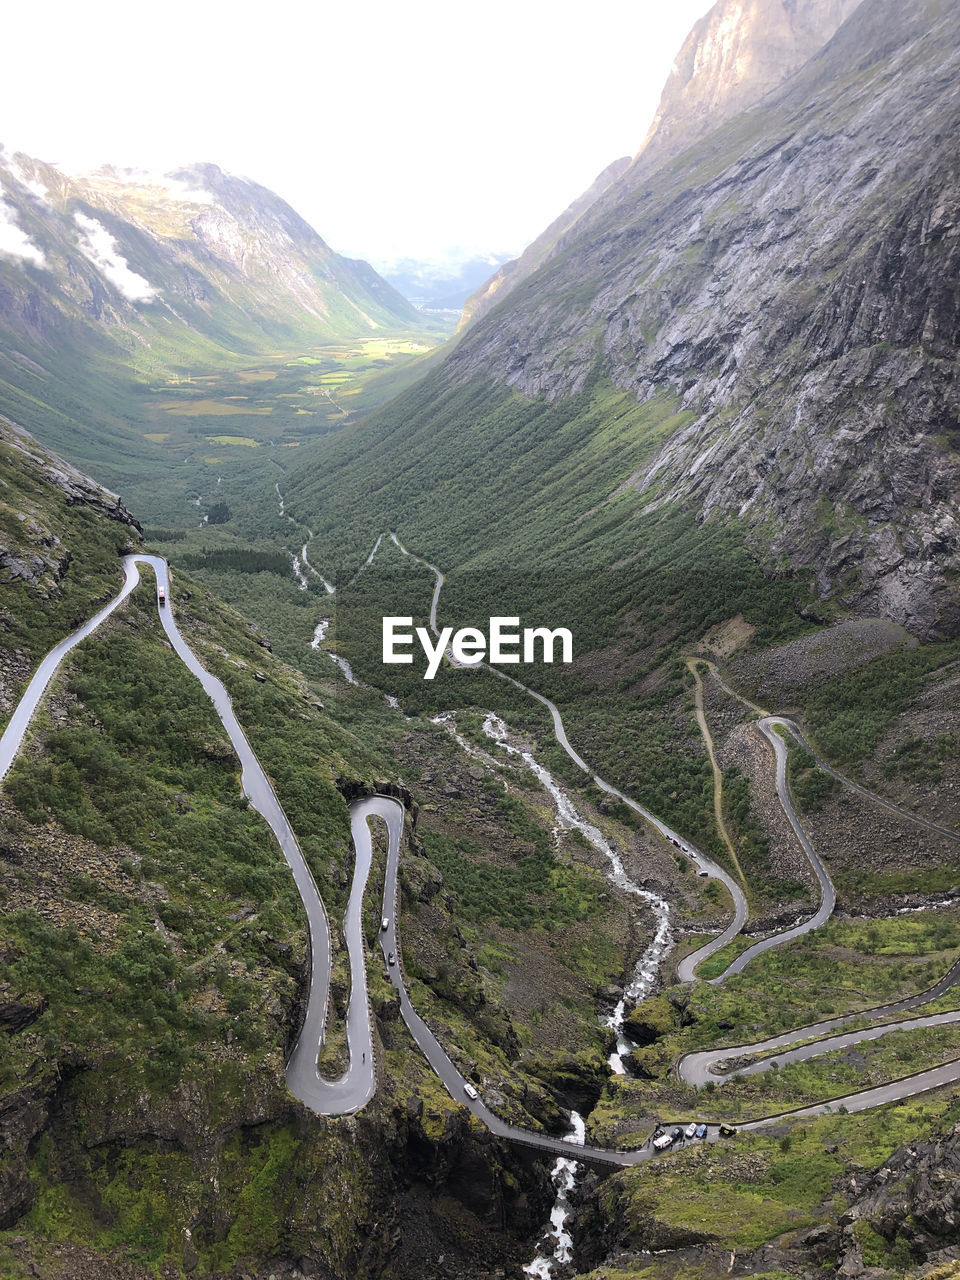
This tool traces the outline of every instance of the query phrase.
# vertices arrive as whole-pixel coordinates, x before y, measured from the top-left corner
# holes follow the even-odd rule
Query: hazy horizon
[[[377,0],[361,12],[308,12],[289,0],[273,5],[269,25],[244,22],[236,9],[220,3],[200,7],[173,0],[162,20],[132,28],[127,6],[108,0],[78,9],[59,0],[41,12],[11,12],[5,23],[9,49],[42,51],[45,78],[38,94],[35,56],[13,58],[0,87],[4,145],[73,171],[108,164],[158,173],[206,161],[270,187],[291,204],[337,251],[382,265],[404,258],[427,260],[519,252],[616,158],[638,151],[674,57],[692,23],[711,6],[708,0],[681,0],[666,13],[651,1],[602,0],[591,8],[589,23],[538,1],[519,7],[498,0],[470,12],[430,0],[412,14]]]

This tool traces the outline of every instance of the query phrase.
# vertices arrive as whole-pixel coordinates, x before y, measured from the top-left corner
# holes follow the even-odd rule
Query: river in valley
[[[557,816],[555,838],[563,831],[577,830],[607,862],[607,877],[617,888],[638,898],[653,914],[655,925],[653,936],[636,964],[614,1009],[600,1020],[616,1034],[616,1047],[607,1059],[613,1074],[626,1075],[625,1059],[635,1046],[624,1035],[624,1021],[629,1010],[654,990],[663,960],[673,946],[669,904],[663,898],[635,883],[626,872],[622,858],[601,830],[581,816],[569,794],[531,752],[511,743],[507,725],[496,713],[486,713],[482,730],[495,746],[521,761],[553,799]],[[524,1269],[524,1274],[536,1280],[552,1280],[556,1265],[571,1262],[573,1240],[568,1225],[572,1211],[570,1197],[582,1168],[575,1160],[559,1158],[550,1173],[557,1193],[549,1224],[539,1242],[537,1255]],[[457,729],[453,715],[435,716],[434,723],[443,724],[466,753],[488,766],[497,766],[495,757],[466,741]],[[585,1120],[576,1112],[571,1112],[571,1130],[562,1136],[581,1145],[585,1139]]]

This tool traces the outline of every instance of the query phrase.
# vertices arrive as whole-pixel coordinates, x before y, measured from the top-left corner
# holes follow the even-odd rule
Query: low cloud
[[[169,174],[158,176],[153,176],[152,181],[173,197],[192,204],[209,205],[215,202],[211,192],[200,188]]]
[[[133,271],[119,252],[116,241],[98,221],[78,212],[73,216],[81,231],[80,248],[84,254],[110,283],[129,301],[152,301],[158,296],[158,291],[143,277]]]
[[[34,177],[18,161],[16,157],[9,159],[3,157],[7,162],[17,181],[35,196],[45,202],[49,203],[48,193],[45,184]]]
[[[45,257],[41,249],[33,243],[19,225],[16,219],[16,211],[0,197],[0,253],[34,263],[38,266],[45,266]]]
[[[74,175],[82,179],[88,179],[95,185],[111,184],[124,188],[154,188],[160,191],[167,197],[185,203],[196,205],[211,205],[214,201],[213,195],[193,182],[169,173],[162,173],[149,169],[101,165],[96,168],[75,170]]]

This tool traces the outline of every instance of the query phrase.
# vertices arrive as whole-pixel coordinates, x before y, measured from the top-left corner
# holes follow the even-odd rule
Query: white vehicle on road
[[[696,1136],[697,1126],[697,1122],[691,1122],[687,1127],[684,1133],[684,1138],[687,1140],[693,1140]]]
[[[472,1100],[478,1100],[479,1096],[478,1092],[473,1085],[469,1083],[465,1083],[464,1088],[465,1094]]]
[[[672,1145],[673,1140],[670,1133],[666,1132],[659,1135],[653,1142],[653,1147],[657,1150],[663,1150]]]

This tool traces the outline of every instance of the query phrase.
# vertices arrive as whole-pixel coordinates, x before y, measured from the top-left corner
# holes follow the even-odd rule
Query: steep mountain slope
[[[754,104],[801,68],[831,37],[862,0],[720,0],[693,27],[674,62],[653,122],[632,165],[647,173],[729,119]],[[520,258],[501,267],[468,302],[464,311],[464,325],[488,312],[550,257],[561,237],[632,166],[629,157],[613,162],[581,197],[524,251]]]
[[[549,257],[557,242],[620,176],[626,171],[630,164],[630,157],[622,157],[605,168],[586,191],[576,200],[527,247],[519,258],[506,262],[465,301],[460,328],[485,315]]]
[[[790,570],[818,612],[840,605],[890,617],[924,637],[955,632],[960,622],[955,589],[960,556],[955,355],[960,338],[959,241],[954,215],[960,181],[959,14],[931,0],[875,0],[858,8],[827,47],[776,93],[652,172],[635,166],[594,204],[543,267],[464,336],[438,373],[367,426],[322,452],[322,471],[302,472],[291,497],[356,525],[337,504],[337,491],[375,493],[361,510],[370,519],[400,523],[449,564],[496,546],[518,560],[555,540],[609,564],[618,541],[641,547],[649,537],[629,522],[679,504],[705,518],[745,531],[750,547],[770,566]],[[464,483],[464,463],[482,442],[483,461]],[[604,405],[599,389],[607,381],[621,394]],[[521,535],[510,524],[519,507],[527,514]],[[604,530],[600,541],[584,538],[591,522]]]
[[[41,448],[29,434],[0,416],[0,585],[3,589],[0,634],[3,662],[0,668],[0,723],[5,723],[20,684],[50,647],[76,625],[77,616],[89,609],[89,603],[116,589],[118,556],[136,550],[141,541],[141,527],[117,497],[56,456]]]
[[[379,848],[364,913],[378,1091],[359,1116],[317,1117],[293,1099],[284,1082],[284,1053],[299,1029],[308,943],[300,900],[275,840],[240,792],[239,763],[207,698],[176,657],[159,625],[154,584],[145,580],[98,631],[69,653],[0,791],[0,1259],[3,1275],[146,1280],[155,1275],[389,1277],[421,1280],[426,1259],[445,1258],[435,1274],[490,1280],[529,1257],[553,1199],[545,1162],[524,1156],[479,1128],[442,1088],[407,1034],[378,949],[383,848]],[[345,797],[415,777],[424,811],[411,810],[400,901],[404,965],[421,1009],[470,1078],[482,1079],[506,1116],[555,1130],[569,1106],[591,1107],[604,1082],[608,1035],[597,1021],[598,995],[627,974],[648,930],[643,913],[611,893],[595,857],[573,840],[556,840],[522,763],[487,776],[444,728],[391,710],[375,692],[345,683],[329,659],[305,646],[312,679],[280,660],[266,634],[212,597],[202,582],[174,569],[169,609],[208,669],[218,673],[291,821],[326,904],[336,938],[353,869]],[[118,591],[121,554],[138,548],[139,529],[116,498],[6,422],[0,424],[0,724],[11,710],[42,653]],[[344,1066],[343,1014],[349,988],[343,943],[337,940],[324,1071],[334,1077]],[[633,855],[644,842],[617,825],[618,838]],[[506,997],[513,984],[528,992],[520,1003]],[[563,991],[562,1014],[550,1006],[555,991]]]
[[[0,400],[6,410],[52,446],[116,483],[119,457],[161,470],[162,454],[136,428],[143,413],[135,392],[143,381],[236,366],[238,360],[342,339],[375,337],[385,332],[423,329],[427,321],[366,263],[340,258],[282,199],[252,181],[226,174],[214,165],[198,165],[164,178],[110,169],[73,177],[28,156],[0,153]]]
[[[793,75],[834,36],[837,30],[863,0],[720,0],[691,30],[674,63],[652,124],[636,159],[647,167],[675,154],[725,121],[750,107]]]

